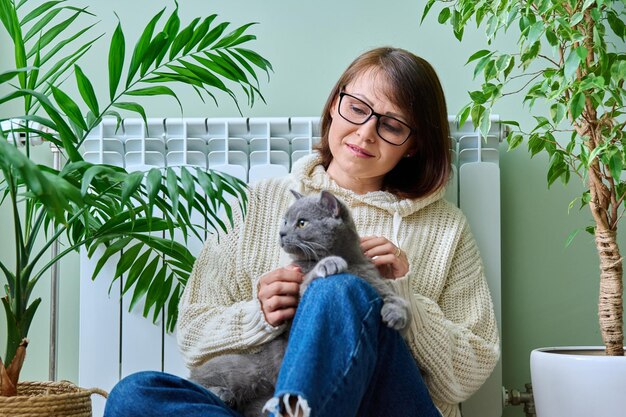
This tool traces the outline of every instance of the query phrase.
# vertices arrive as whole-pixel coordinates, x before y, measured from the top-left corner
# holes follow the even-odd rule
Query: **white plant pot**
[[[626,417],[626,357],[616,357],[604,356],[604,347],[555,347],[536,349],[531,352],[531,378],[537,417]]]

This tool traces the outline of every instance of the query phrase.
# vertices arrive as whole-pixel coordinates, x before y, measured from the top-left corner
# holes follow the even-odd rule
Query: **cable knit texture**
[[[471,396],[489,376],[499,357],[499,340],[493,307],[479,252],[465,217],[459,209],[443,199],[443,190],[422,199],[402,200],[389,193],[381,191],[360,195],[339,187],[326,173],[316,155],[298,160],[290,176],[258,182],[250,187],[248,210],[244,220],[242,214],[236,212],[234,226],[227,234],[209,237],[197,260],[179,305],[178,344],[188,367],[197,365],[218,354],[241,350],[252,350],[277,336],[284,328],[270,326],[265,320],[256,295],[256,283],[261,275],[285,264],[278,242],[279,229],[284,212],[293,201],[289,188],[308,195],[325,189],[333,192],[351,208],[358,231],[363,236],[372,235],[385,236],[401,247],[408,256],[410,270],[406,277],[394,281],[395,291],[411,303],[413,319],[406,338],[414,357],[422,370],[433,400],[445,417],[461,417],[458,404]]]

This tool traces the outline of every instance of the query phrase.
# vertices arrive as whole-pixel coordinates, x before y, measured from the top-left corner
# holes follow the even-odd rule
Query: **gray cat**
[[[283,250],[291,256],[293,263],[299,266],[305,275],[300,288],[300,296],[314,279],[344,272],[361,277],[379,293],[384,303],[381,312],[382,321],[389,327],[400,331],[405,330],[410,320],[408,303],[394,293],[388,280],[381,277],[376,267],[360,248],[360,240],[348,208],[330,192],[322,191],[320,195],[305,197],[292,190],[296,200],[286,213],[280,232],[280,243]],[[227,404],[247,417],[262,417],[262,407],[273,395],[275,384],[287,343],[289,328],[282,335],[253,352],[220,355],[191,370],[190,379],[206,387],[217,395]]]

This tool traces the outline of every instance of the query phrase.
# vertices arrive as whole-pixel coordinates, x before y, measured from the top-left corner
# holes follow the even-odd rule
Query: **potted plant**
[[[209,97],[217,104],[216,92],[225,94],[238,104],[234,86],[242,89],[250,105],[261,98],[257,70],[269,74],[271,63],[246,46],[256,38],[247,32],[252,23],[230,29],[228,22],[218,22],[217,16],[197,17],[187,24],[179,21],[178,3],[168,16],[164,8],[150,19],[131,51],[119,22],[110,38],[91,34],[94,29],[93,16],[87,7],[76,7],[63,1],[33,2],[26,0],[0,0],[0,20],[12,43],[15,63],[14,68],[0,74],[0,105],[13,105],[18,111],[1,125],[7,129],[0,129],[0,204],[9,206],[12,213],[16,260],[14,268],[0,261],[4,289],[0,295],[7,326],[6,346],[0,361],[0,411],[4,410],[3,398],[20,394],[19,376],[26,352],[28,331],[41,299],[32,299],[32,292],[53,264],[71,252],[85,248],[91,256],[97,247],[106,247],[98,265],[123,250],[113,281],[123,274],[127,276],[125,291],[132,294],[133,303],[145,298],[144,316],[164,311],[167,328],[171,330],[175,326],[178,300],[195,260],[184,244],[172,238],[174,231],[182,232],[183,239],[203,233],[197,219],[191,220],[191,211],[198,211],[215,233],[226,228],[225,221],[232,221],[229,194],[245,209],[245,184],[229,176],[210,171],[161,169],[155,168],[147,172],[128,172],[119,167],[89,163],[82,159],[80,148],[88,133],[107,116],[122,120],[122,112],[135,112],[146,120],[146,110],[135,98],[163,95],[172,97],[182,107],[172,87],[182,85],[195,90],[201,98]],[[103,65],[108,65],[108,78],[102,86],[90,79],[80,66],[81,60],[92,46],[107,49],[101,42],[109,42]],[[64,158],[62,166],[57,170],[31,160],[31,140],[35,135],[59,149]],[[49,260],[44,258],[53,242],[65,238],[63,249]],[[107,100],[97,96],[98,86],[107,91]],[[217,215],[223,209],[228,220]]]
[[[624,46],[626,9],[623,0],[545,0],[511,1],[459,0],[451,1],[429,0],[425,7],[423,19],[437,2],[442,5],[438,12],[438,23],[451,25],[455,36],[461,41],[466,25],[471,21],[485,28],[487,47],[472,54],[467,61],[474,63],[474,76],[482,75],[481,89],[469,93],[472,101],[458,113],[461,124],[469,117],[478,122],[483,133],[488,130],[491,109],[500,98],[514,94],[521,94],[523,103],[533,110],[536,103],[545,104],[546,111],[539,109],[530,128],[523,129],[518,121],[505,122],[513,127],[507,138],[510,149],[517,148],[526,136],[530,155],[546,152],[548,156],[547,185],[552,185],[558,178],[567,184],[572,176],[580,178],[587,189],[580,197],[581,206],[589,208],[594,223],[585,229],[594,235],[600,263],[599,317],[604,353],[591,358],[578,351],[566,350],[567,355],[558,355],[545,350],[535,350],[531,356],[531,371],[538,416],[620,415],[626,407],[623,392],[616,394],[614,383],[621,392],[626,380],[626,361],[624,357],[623,308],[623,273],[622,258],[616,239],[619,222],[623,215],[626,183],[622,174],[625,167],[625,106],[626,50]],[[514,32],[518,49],[510,52],[499,51],[490,46],[497,35],[507,31]],[[563,362],[574,362],[574,369],[557,377],[557,370]],[[599,380],[591,379],[601,369],[617,372],[617,381],[607,374],[602,374]],[[543,371],[551,375],[549,381],[541,380]],[[546,359],[557,362],[553,364],[542,363]],[[582,380],[575,379],[576,374],[582,376]]]

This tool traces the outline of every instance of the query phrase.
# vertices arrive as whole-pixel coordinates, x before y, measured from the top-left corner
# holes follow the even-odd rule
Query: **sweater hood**
[[[406,217],[443,198],[446,189],[442,188],[424,197],[415,199],[401,199],[393,194],[385,191],[376,191],[363,194],[358,194],[350,190],[340,187],[326,172],[321,163],[321,158],[315,153],[301,158],[292,166],[292,174],[298,186],[298,191],[304,194],[328,190],[344,201],[350,206],[368,205],[381,209],[396,217]]]

